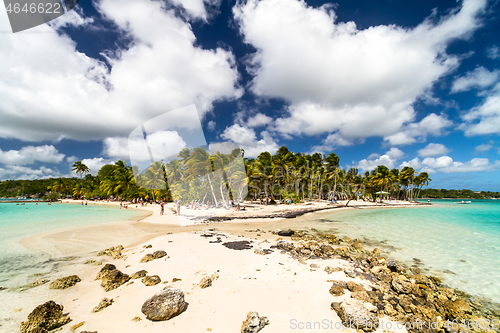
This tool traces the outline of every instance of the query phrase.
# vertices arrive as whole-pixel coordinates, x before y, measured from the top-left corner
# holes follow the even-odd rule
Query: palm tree
[[[71,171],[75,171],[76,173],[80,175],[81,181],[81,185],[82,193],[81,191],[83,198],[85,195],[83,185],[83,174],[85,174],[91,171],[87,166],[80,161],[76,161],[72,166],[72,167]]]

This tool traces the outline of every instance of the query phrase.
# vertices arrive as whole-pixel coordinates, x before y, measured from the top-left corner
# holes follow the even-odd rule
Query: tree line
[[[256,158],[243,158],[244,151],[236,148],[229,154],[220,153],[210,154],[202,148],[184,149],[178,154],[177,158],[165,163],[158,160],[141,170],[138,166],[130,166],[120,160],[113,164],[104,165],[95,176],[90,173],[90,169],[80,161],[74,163],[71,169],[78,174],[79,178],[63,178],[36,180],[8,181],[0,182],[0,197],[18,197],[22,186],[25,194],[38,197],[56,194],[65,197],[70,196],[74,198],[109,198],[125,200],[139,199],[156,201],[161,200],[171,201],[177,199],[182,202],[197,201],[228,205],[230,201],[253,200],[264,200],[271,203],[278,201],[296,202],[313,199],[336,200],[374,200],[379,197],[395,199],[411,200],[432,193],[422,188],[428,186],[431,180],[426,172],[417,173],[413,168],[407,166],[401,169],[390,169],[383,165],[377,166],[374,170],[361,173],[355,168],[340,168],[340,158],[334,153],[324,155],[319,153],[309,154],[292,152],[283,145],[274,155],[264,151]]]

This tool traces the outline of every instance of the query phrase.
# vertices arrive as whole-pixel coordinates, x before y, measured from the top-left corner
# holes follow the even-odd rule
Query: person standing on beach
[[[177,201],[176,206],[177,216],[180,216],[180,201]]]
[[[160,206],[161,206],[160,215],[163,215],[164,213],[164,202],[162,199]]]

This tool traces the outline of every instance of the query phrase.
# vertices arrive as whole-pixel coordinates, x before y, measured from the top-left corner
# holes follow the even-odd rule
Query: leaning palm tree
[[[72,167],[71,171],[75,171],[76,173],[80,175],[81,181],[82,196],[84,197],[83,178],[83,174],[90,172],[90,169],[84,164],[80,161],[76,161],[72,166]]]

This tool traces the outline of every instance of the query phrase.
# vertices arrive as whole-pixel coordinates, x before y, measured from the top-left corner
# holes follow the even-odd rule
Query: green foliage
[[[420,197],[425,198],[445,198],[476,199],[481,199],[500,198],[500,192],[495,192],[485,191],[475,192],[468,189],[458,190],[450,189],[452,190],[442,189],[426,189],[421,192]]]

